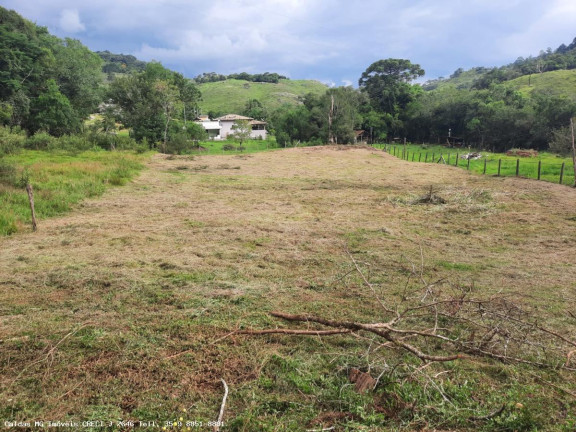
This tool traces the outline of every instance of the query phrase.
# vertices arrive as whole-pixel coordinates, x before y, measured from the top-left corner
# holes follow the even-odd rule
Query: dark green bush
[[[93,143],[89,140],[87,136],[81,135],[65,135],[61,137],[50,142],[47,150],[52,151],[63,151],[72,153],[76,153],[89,150],[94,147]]]
[[[56,138],[52,136],[45,132],[39,132],[31,136],[26,139],[25,146],[28,149],[41,150],[45,150],[52,146]]]
[[[10,129],[4,127],[0,127],[0,156],[8,154],[13,154],[17,153],[24,147],[24,143],[26,139],[25,133],[20,131],[10,131]]]

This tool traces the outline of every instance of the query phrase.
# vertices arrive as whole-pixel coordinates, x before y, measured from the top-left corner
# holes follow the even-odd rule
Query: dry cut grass
[[[553,184],[510,178],[489,178],[467,173],[457,168],[404,162],[376,150],[318,147],[236,156],[154,157],[140,177],[123,188],[108,191],[102,198],[86,201],[71,214],[42,222],[39,232],[0,239],[0,417],[4,420],[77,419],[190,420],[214,420],[218,413],[224,377],[231,390],[226,415],[229,430],[295,430],[341,427],[387,430],[390,426],[412,430],[430,426],[465,430],[469,413],[487,413],[505,403],[517,407],[471,428],[552,428],[572,422],[576,381],[570,372],[548,372],[481,359],[427,368],[443,378],[436,387],[419,374],[399,384],[396,373],[407,365],[422,366],[396,350],[375,347],[369,340],[347,336],[323,338],[225,336],[234,329],[284,326],[266,312],[311,313],[329,318],[374,322],[383,319],[383,311],[354,269],[352,255],[385,302],[392,304],[421,283],[410,275],[418,273],[442,286],[471,286],[480,295],[502,294],[535,312],[545,324],[567,335],[576,332],[576,267],[573,260],[576,243],[576,190]],[[374,394],[356,394],[346,378],[351,366],[383,377]],[[422,202],[430,189],[445,202]]]

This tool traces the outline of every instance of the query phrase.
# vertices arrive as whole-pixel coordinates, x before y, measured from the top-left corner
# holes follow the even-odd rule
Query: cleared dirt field
[[[384,349],[370,353],[371,340],[351,336],[319,337],[226,335],[235,329],[290,327],[266,314],[271,311],[317,314],[328,318],[373,322],[382,320],[383,311],[351,262],[353,256],[382,299],[390,304],[401,299],[403,289],[420,285],[409,275],[417,273],[440,283],[473,287],[480,295],[504,295],[531,310],[542,323],[574,341],[576,332],[576,189],[523,179],[481,177],[453,167],[405,162],[376,150],[314,147],[236,156],[167,157],[157,154],[134,183],[107,192],[102,198],[88,201],[66,217],[42,221],[38,232],[0,238],[0,420],[158,420],[215,420],[220,406],[223,377],[231,389],[225,417],[228,430],[301,430],[328,427],[376,430],[389,428],[491,429],[498,418],[524,431],[535,425],[544,430],[567,430],[574,417],[576,382],[573,371],[544,371],[485,360],[465,360],[428,368],[450,378],[440,384],[446,391],[394,389],[394,410],[383,401],[381,393],[356,395],[347,383],[348,367],[384,373],[400,352]],[[486,415],[504,404],[519,404],[516,412],[508,408],[489,422],[466,425],[466,410]],[[442,204],[417,204],[431,190],[446,201]],[[449,385],[462,389],[462,394],[449,395]]]

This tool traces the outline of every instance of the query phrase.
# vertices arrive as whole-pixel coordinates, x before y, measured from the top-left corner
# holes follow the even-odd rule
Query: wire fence
[[[551,161],[533,158],[527,159],[492,154],[475,158],[468,158],[469,152],[451,152],[419,151],[403,146],[384,145],[382,149],[392,155],[407,161],[426,163],[439,163],[463,168],[481,174],[501,177],[508,176],[520,177],[553,182],[565,185],[576,186],[573,163]]]

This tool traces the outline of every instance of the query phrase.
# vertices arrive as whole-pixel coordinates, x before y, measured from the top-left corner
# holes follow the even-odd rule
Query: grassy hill
[[[526,75],[507,82],[506,84],[526,95],[530,95],[534,90],[550,92],[552,94],[558,96],[564,95],[576,101],[576,70],[557,70],[538,74]]]
[[[308,93],[322,94],[326,91],[327,86],[317,81],[307,80],[280,80],[279,84],[251,82],[240,80],[228,80],[216,82],[199,84],[199,88],[202,93],[203,101],[199,104],[203,112],[218,111],[229,113],[237,113],[242,111],[247,101],[251,99],[258,99],[268,110],[277,108],[284,104],[296,104],[299,96],[303,96]]]
[[[475,68],[457,73],[456,72],[448,78],[440,78],[427,81],[422,86],[424,90],[431,91],[436,89],[441,90],[447,88],[466,89],[470,89],[476,80],[486,73],[489,69],[482,67],[475,67]]]

